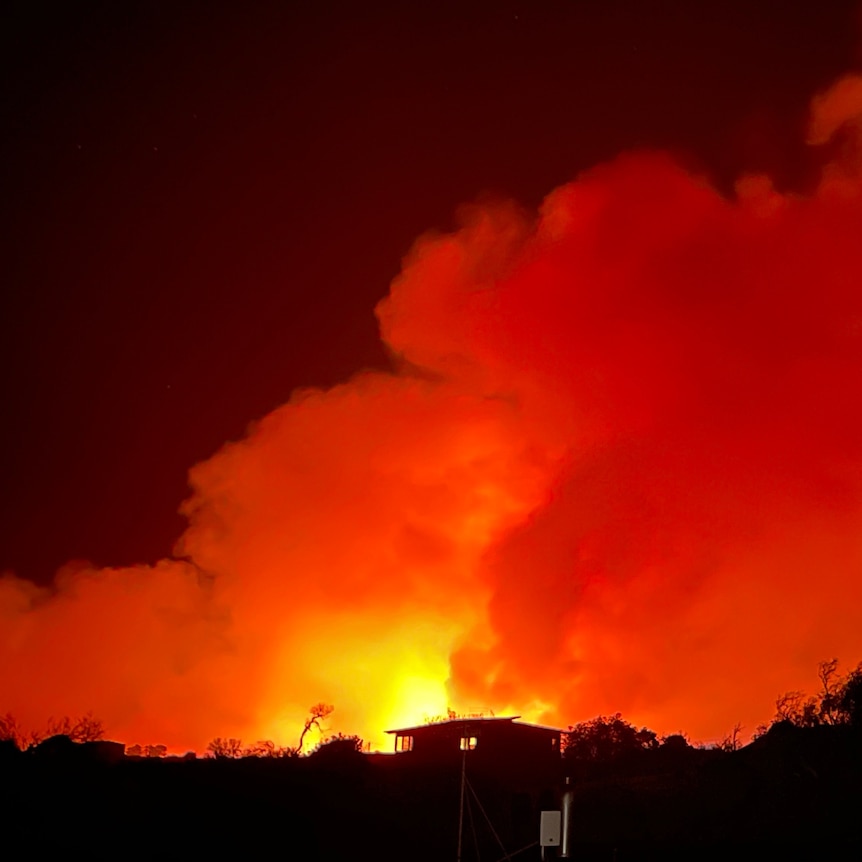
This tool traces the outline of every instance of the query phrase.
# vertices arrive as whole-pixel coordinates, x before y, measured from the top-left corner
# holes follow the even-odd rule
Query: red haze
[[[810,685],[819,659],[862,659],[860,517],[862,513],[862,210],[856,148],[860,79],[850,78],[814,102],[810,141],[838,152],[810,197],[778,194],[765,177],[742,177],[731,201],[660,154],[625,155],[552,192],[536,216],[503,202],[466,207],[460,231],[420,237],[377,315],[398,371],[363,374],[330,391],[305,390],[191,472],[192,495],[182,508],[190,522],[172,561],[120,570],[67,569],[46,592],[8,574],[0,583],[0,707],[35,725],[51,714],[95,712],[117,739],[202,748],[215,735],[292,741],[311,702],[334,702],[340,729],[380,742],[383,727],[455,708],[510,711],[562,724],[618,709],[635,722],[704,739],[769,718],[775,695]]]

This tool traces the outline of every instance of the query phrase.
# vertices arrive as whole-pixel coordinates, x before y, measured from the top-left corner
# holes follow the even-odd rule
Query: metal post
[[[457,862],[461,862],[462,854],[462,840],[463,830],[464,808],[464,802],[466,779],[466,749],[462,752],[462,756],[460,794],[459,813],[458,837],[457,852]]]
[[[571,782],[571,778],[567,776],[565,780],[565,785],[561,797],[561,829],[560,858],[567,859],[572,858],[572,847],[574,838],[573,833],[574,801],[575,792]]]

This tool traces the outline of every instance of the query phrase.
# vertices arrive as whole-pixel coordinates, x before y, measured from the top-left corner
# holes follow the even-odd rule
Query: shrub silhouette
[[[217,737],[210,742],[207,747],[207,752],[213,757],[217,759],[236,759],[242,756],[242,740],[235,738],[225,738]]]
[[[316,760],[347,760],[361,754],[364,746],[363,740],[357,735],[347,735],[340,733],[322,741],[313,751],[310,756]]]
[[[598,716],[592,720],[571,726],[565,736],[563,756],[568,765],[583,764],[608,763],[625,759],[644,751],[658,749],[659,743],[656,734],[647,728],[637,728],[623,719],[621,713],[610,716]]]

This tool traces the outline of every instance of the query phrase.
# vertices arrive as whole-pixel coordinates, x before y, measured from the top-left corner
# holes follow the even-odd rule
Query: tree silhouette
[[[207,749],[209,755],[218,759],[237,759],[243,757],[269,758],[295,757],[300,755],[307,735],[312,729],[323,730],[323,721],[335,710],[332,705],[321,702],[312,706],[309,711],[309,715],[305,721],[299,739],[297,748],[277,746],[272,740],[262,740],[244,748],[241,739],[216,737],[208,744]],[[344,737],[340,734],[335,740],[353,739],[353,737]]]
[[[838,705],[846,723],[858,728],[862,728],[862,662],[848,676],[843,682],[842,688],[838,696]]]
[[[167,752],[167,747],[161,743],[157,745],[148,745],[145,747],[143,752],[145,757],[152,758],[161,758],[166,756]]]
[[[91,742],[103,739],[104,735],[104,728],[101,721],[88,712],[84,715],[76,719],[66,716],[59,720],[49,719],[46,736],[66,736],[74,742]]]
[[[312,728],[315,728],[322,733],[322,723],[324,719],[331,715],[334,710],[334,706],[321,702],[311,707],[309,716],[306,720],[299,738],[297,749],[301,753],[305,738]]]
[[[840,708],[840,699],[843,682],[838,676],[837,671],[838,661],[836,657],[831,660],[820,662],[818,666],[818,677],[821,682],[821,691],[819,695],[819,707],[818,711],[820,722],[826,724],[834,724],[843,723]]]
[[[15,718],[11,713],[0,716],[0,741],[6,741],[14,743],[20,749],[25,748],[24,740],[24,736]]]
[[[52,737],[63,736],[76,743],[91,742],[103,739],[105,734],[102,722],[89,712],[77,718],[66,716],[60,719],[49,718],[45,730],[36,730],[24,731],[10,712],[0,717],[0,740],[13,741],[21,751],[38,745],[45,740]]]
[[[743,727],[740,723],[736,723],[729,734],[726,734],[716,746],[720,750],[726,752],[734,752],[738,750],[742,747],[741,737],[740,737]]]
[[[565,737],[563,757],[568,763],[611,762],[635,753],[658,748],[659,744],[656,734],[647,728],[637,728],[624,720],[621,713],[610,716],[598,716],[592,720],[571,726]]]
[[[776,712],[773,724],[787,722],[798,727],[810,727],[819,724],[818,706],[816,697],[806,697],[803,691],[794,690],[782,694],[776,701]]]
[[[818,674],[821,684],[821,689],[816,696],[806,697],[802,691],[787,692],[776,699],[776,712],[773,724],[785,722],[797,727],[812,727],[820,725],[852,725],[859,726],[862,722],[862,663],[844,677],[838,674],[838,659],[818,663]]]

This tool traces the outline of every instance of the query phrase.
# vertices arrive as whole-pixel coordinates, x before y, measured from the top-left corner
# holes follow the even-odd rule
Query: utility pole
[[[575,793],[571,777],[566,776],[565,783],[561,796],[561,831],[560,858],[565,859],[572,858],[573,828]]]
[[[462,753],[461,775],[460,788],[459,814],[458,837],[456,862],[461,862],[462,856],[462,842],[463,830],[464,808],[464,803],[466,780],[466,748]]]

